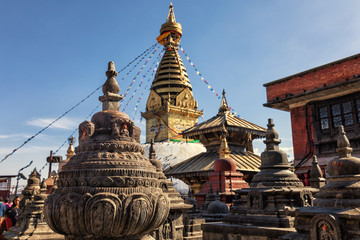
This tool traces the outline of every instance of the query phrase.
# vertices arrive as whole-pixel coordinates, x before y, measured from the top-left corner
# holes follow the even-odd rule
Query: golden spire
[[[219,109],[219,113],[217,114],[222,114],[229,111],[229,109],[225,95],[226,95],[225,89],[223,89],[222,96],[221,105]]]
[[[73,143],[74,143],[76,139],[75,139],[73,135],[72,137],[68,138],[69,146],[67,152],[67,156],[66,154],[67,158],[66,161],[68,161],[71,157],[75,155],[75,153]]]
[[[175,14],[174,15],[173,5],[171,1],[169,8],[169,11],[167,19],[166,23],[167,22],[172,22],[176,23]]]
[[[221,143],[219,149],[219,158],[223,159],[225,158],[229,158],[230,156],[230,150],[228,146],[227,141],[228,133],[224,125],[223,126],[223,127],[220,139]]]

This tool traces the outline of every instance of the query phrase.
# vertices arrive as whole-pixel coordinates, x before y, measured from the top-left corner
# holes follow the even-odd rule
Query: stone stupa
[[[334,240],[360,239],[360,158],[351,156],[352,149],[349,141],[345,133],[343,126],[339,126],[339,136],[337,142],[337,148],[338,156],[329,162],[327,168],[328,173],[327,182],[320,190],[316,197],[313,207],[305,208],[300,208],[296,213],[296,218],[295,225],[297,232],[284,237],[283,239],[306,240],[304,239],[319,240],[325,239]]]
[[[223,218],[223,223],[212,223],[203,225],[204,239],[226,239],[231,236],[234,239],[275,239],[289,233],[295,232],[294,223],[295,210],[300,207],[311,206],[313,202],[313,194],[319,190],[308,187],[304,187],[302,183],[292,171],[285,152],[279,149],[280,140],[278,138],[278,134],[274,127],[273,120],[269,119],[268,121],[265,144],[267,149],[261,155],[261,161],[260,172],[254,176],[249,188],[245,189],[235,190],[237,197],[231,209],[231,213]]]
[[[44,217],[44,202],[47,197],[46,191],[47,187],[44,180],[40,185],[40,176],[38,172],[34,169],[32,173],[29,175],[28,184],[23,192],[23,200],[19,217],[17,224],[8,231],[4,233],[5,239],[30,240],[61,240],[65,237],[54,232],[46,223]]]
[[[134,125],[127,114],[119,111],[119,102],[123,97],[119,94],[120,88],[115,78],[117,74],[114,63],[109,61],[107,74],[107,79],[102,89],[104,95],[99,98],[102,103],[102,111],[95,114],[90,121],[83,122],[79,127],[79,145],[75,150],[75,154],[63,168],[59,174],[58,187],[48,198],[45,203],[45,215],[46,221],[55,232],[65,235],[66,240],[95,240],[106,239],[110,240],[131,239],[152,239],[148,234],[162,225],[169,215],[170,203],[168,196],[164,192],[171,188],[165,180],[164,174],[160,171],[143,155],[144,151],[140,144],[140,129]]]

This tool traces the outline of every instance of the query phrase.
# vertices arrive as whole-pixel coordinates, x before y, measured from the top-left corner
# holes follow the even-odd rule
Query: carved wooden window
[[[329,128],[329,120],[328,107],[326,106],[322,107],[319,108],[320,122],[320,126],[322,130],[330,129]]]
[[[316,108],[318,123],[317,125],[322,134],[328,134],[332,135],[337,133],[337,130],[340,125],[342,125],[346,128],[351,130],[355,130],[354,126],[357,130],[360,126],[360,93],[357,93],[346,96],[317,103]]]

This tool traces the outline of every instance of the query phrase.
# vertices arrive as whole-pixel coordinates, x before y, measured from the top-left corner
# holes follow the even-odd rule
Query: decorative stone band
[[[93,151],[100,151],[105,150],[111,152],[139,152],[144,155],[144,150],[141,146],[141,145],[135,142],[112,141],[110,142],[104,142],[98,143],[94,142],[90,142],[86,144],[82,144],[75,148],[76,155],[82,152]]]
[[[121,193],[119,195],[110,193],[98,193],[93,195],[88,193],[82,194],[75,193],[61,194],[51,194],[46,201],[45,214],[46,221],[53,230],[61,234],[66,234],[71,239],[86,239],[84,236],[91,234],[93,239],[97,239],[97,235],[99,240],[103,236],[118,238],[125,236],[135,235],[152,231],[161,225],[168,215],[170,210],[168,199],[161,193],[154,192],[149,194],[140,193],[136,193],[128,195]]]

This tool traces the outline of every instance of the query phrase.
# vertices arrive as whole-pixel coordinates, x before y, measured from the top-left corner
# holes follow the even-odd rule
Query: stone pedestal
[[[275,129],[271,118],[269,119],[268,128],[265,141],[266,147],[266,151],[261,154],[262,163],[260,167],[261,171],[255,175],[248,189],[235,190],[237,197],[231,209],[231,214],[224,217],[223,223],[209,224],[203,225],[204,239],[276,239],[289,233],[295,232],[294,223],[295,210],[300,207],[307,206],[311,206],[313,202],[313,194],[317,192],[317,189],[305,187],[290,169],[286,153],[280,150],[278,145],[281,141],[278,138],[278,134]]]
[[[322,187],[317,195],[313,207],[305,208],[299,208],[296,212],[296,218],[295,225],[297,232],[286,236],[282,239],[293,239],[298,240],[307,239],[316,240],[329,239],[333,240],[360,239],[360,159],[351,156],[352,149],[342,126],[339,128],[339,137],[337,142],[339,157],[332,160],[328,163],[327,170],[329,174],[326,185]]]

